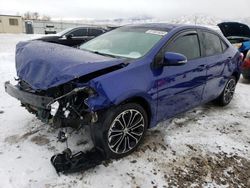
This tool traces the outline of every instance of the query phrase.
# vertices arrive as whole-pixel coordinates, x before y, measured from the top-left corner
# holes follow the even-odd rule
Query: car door
[[[74,30],[71,34],[72,38],[71,36],[71,46],[78,46],[83,43],[87,41],[88,39],[88,29],[86,28],[81,28]]]
[[[198,35],[196,31],[185,31],[180,34],[173,39],[164,47],[160,53],[164,54],[164,52],[173,52],[180,53],[186,56],[188,60],[186,64],[178,66],[166,66],[162,68],[161,72],[157,78],[158,96],[158,103],[157,114],[158,120],[160,120],[171,117],[175,115],[199,104],[201,101],[206,76],[205,63],[201,56],[199,39]]]
[[[69,32],[59,40],[59,43],[64,45],[71,46],[77,46],[83,43],[88,39],[85,38],[89,37],[87,35],[87,28],[76,28]]]
[[[217,97],[220,93],[225,83],[225,78],[224,80],[223,75],[224,69],[226,64],[230,62],[232,57],[226,52],[228,47],[228,46],[217,34],[210,31],[203,30],[198,32],[201,39],[201,49],[202,55],[204,58],[206,62],[207,77],[206,84],[204,90],[203,100],[204,102],[209,101]]]

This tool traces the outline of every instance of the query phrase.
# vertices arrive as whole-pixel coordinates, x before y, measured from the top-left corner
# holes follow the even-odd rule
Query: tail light
[[[244,69],[248,68],[246,69],[250,69],[250,53],[249,51],[243,63],[242,68]]]

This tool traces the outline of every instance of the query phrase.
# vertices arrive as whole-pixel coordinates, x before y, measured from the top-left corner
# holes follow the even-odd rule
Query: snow
[[[10,80],[14,83],[15,71],[15,46],[18,41],[31,39],[38,36],[28,35],[0,34],[0,73],[1,77],[0,84],[0,177],[0,188],[18,188],[35,187],[39,188],[60,187],[98,187],[102,188],[109,187],[181,187],[185,186],[222,187],[232,186],[236,182],[239,187],[250,186],[249,171],[244,171],[244,166],[250,165],[250,83],[240,78],[234,98],[231,104],[223,108],[208,104],[201,106],[170,120],[160,123],[158,127],[148,132],[143,143],[136,152],[125,158],[117,160],[111,160],[85,172],[58,176],[50,163],[50,157],[65,148],[65,144],[56,142],[58,130],[37,120],[34,116],[21,107],[19,102],[5,93],[3,85],[5,81]],[[87,128],[77,133],[72,133],[68,144],[74,151],[85,150],[93,147]],[[235,171],[234,176],[230,172]],[[235,170],[235,166],[240,170]]]

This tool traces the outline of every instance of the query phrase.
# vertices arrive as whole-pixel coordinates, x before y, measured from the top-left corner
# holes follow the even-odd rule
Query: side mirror
[[[73,35],[74,34],[70,34],[65,37],[68,39],[72,39]]]
[[[163,65],[166,66],[178,66],[183,65],[187,63],[187,59],[184,55],[177,53],[170,52],[166,52],[164,55],[164,61]]]

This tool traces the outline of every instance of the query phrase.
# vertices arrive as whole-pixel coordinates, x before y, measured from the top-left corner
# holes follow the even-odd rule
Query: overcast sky
[[[250,5],[249,0],[0,0],[0,14],[14,14],[18,13],[22,15],[25,11],[34,11],[51,16],[53,18],[72,19],[79,18],[77,19],[86,18],[104,19],[111,18],[125,18],[139,16],[150,16],[159,19],[166,19],[178,16],[186,15],[203,14],[216,17],[227,18],[250,17]]]

